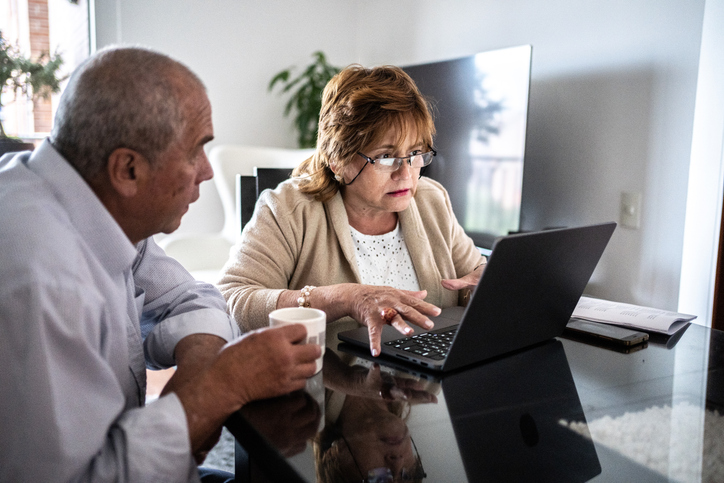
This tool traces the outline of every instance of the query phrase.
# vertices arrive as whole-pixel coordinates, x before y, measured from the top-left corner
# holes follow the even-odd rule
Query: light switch
[[[642,199],[642,194],[638,192],[622,192],[621,196],[620,211],[620,221],[621,225],[629,228],[636,229],[640,228]]]

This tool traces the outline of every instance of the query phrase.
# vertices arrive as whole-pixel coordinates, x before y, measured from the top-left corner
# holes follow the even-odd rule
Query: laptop
[[[381,357],[390,357],[433,371],[451,371],[535,345],[561,335],[570,317],[613,233],[617,223],[609,223],[510,235],[496,240],[483,274],[473,292],[467,307],[452,307],[444,309],[440,315],[431,318],[436,327],[428,332],[411,324],[415,332],[410,336],[404,336],[390,326],[383,326]],[[340,341],[369,350],[368,328],[361,327],[338,334]]]

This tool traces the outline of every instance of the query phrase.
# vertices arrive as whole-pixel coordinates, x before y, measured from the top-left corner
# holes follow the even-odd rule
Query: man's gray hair
[[[130,47],[115,47],[100,51],[81,64],[73,74],[60,100],[51,134],[51,143],[75,168],[85,180],[95,179],[105,168],[110,154],[119,147],[137,151],[154,164],[158,156],[183,134],[186,121],[183,108],[184,98],[197,88],[203,91],[203,83],[188,68],[165,55],[144,48]]]

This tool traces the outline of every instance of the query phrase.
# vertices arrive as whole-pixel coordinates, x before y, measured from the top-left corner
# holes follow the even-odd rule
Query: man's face
[[[189,205],[199,198],[200,183],[213,178],[213,171],[204,150],[204,145],[213,139],[213,130],[210,103],[205,93],[200,89],[195,89],[187,99],[185,107],[186,125],[185,132],[159,156],[150,176],[147,195],[146,210],[150,230],[154,233],[171,233],[179,227],[183,215],[188,211]]]

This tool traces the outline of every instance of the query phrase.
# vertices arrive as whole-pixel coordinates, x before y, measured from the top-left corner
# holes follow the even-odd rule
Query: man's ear
[[[134,150],[126,148],[117,148],[109,155],[107,166],[107,171],[111,185],[115,191],[124,197],[131,197],[135,196],[148,175],[150,168],[148,161],[143,155]]]

